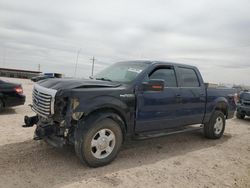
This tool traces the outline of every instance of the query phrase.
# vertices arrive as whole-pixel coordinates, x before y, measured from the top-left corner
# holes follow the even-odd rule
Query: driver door
[[[178,87],[175,70],[175,68],[171,66],[161,66],[153,70],[150,74],[146,76],[145,81],[147,81],[150,79],[160,79],[165,81],[165,86],[163,91],[140,91],[137,96],[137,108],[136,121],[135,132],[157,131],[161,129],[165,129],[177,127],[180,123],[178,119],[177,111],[180,106],[179,95],[180,97],[180,91]]]

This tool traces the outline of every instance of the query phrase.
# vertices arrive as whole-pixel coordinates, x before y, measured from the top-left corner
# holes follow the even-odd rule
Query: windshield
[[[112,81],[125,83],[129,83],[133,81],[138,75],[140,73],[148,66],[149,66],[150,63],[144,62],[123,62],[121,63],[116,63],[108,67],[99,73],[94,76],[94,79],[101,80]]]

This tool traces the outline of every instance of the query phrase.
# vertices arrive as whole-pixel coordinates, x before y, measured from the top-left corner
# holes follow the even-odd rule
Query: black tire
[[[2,100],[0,98],[0,112],[3,111],[4,107],[4,104]]]
[[[245,118],[245,114],[242,114],[238,112],[237,111],[236,116],[238,119],[244,119]]]
[[[106,165],[113,161],[116,157],[121,147],[123,140],[123,135],[121,127],[118,122],[110,118],[106,117],[100,118],[98,120],[98,115],[91,115],[93,116],[89,118],[85,121],[81,121],[79,122],[75,131],[75,150],[76,154],[82,163],[86,162],[87,165],[91,167],[98,167]],[[112,132],[115,137],[115,139],[112,151],[106,157],[102,158],[96,158],[94,155],[93,146],[91,146],[92,140],[95,139],[96,133],[97,135],[100,130],[108,130]],[[107,144],[110,145],[110,143]]]
[[[206,138],[213,139],[217,139],[221,138],[224,132],[225,128],[225,115],[220,111],[215,111],[211,117],[211,118],[208,123],[207,122],[204,126],[204,134]],[[216,128],[216,123],[218,119],[219,123],[221,120],[221,126],[223,126],[219,129]]]

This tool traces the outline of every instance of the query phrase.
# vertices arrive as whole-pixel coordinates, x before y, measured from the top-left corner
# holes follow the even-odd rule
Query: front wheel
[[[86,162],[89,166],[93,167],[97,167],[106,165],[113,161],[116,157],[120,149],[123,140],[123,136],[121,128],[119,124],[115,121],[109,118],[105,118],[96,122],[90,125],[81,125],[82,128],[76,130],[75,147],[76,153],[81,162]]]
[[[217,139],[221,138],[224,132],[225,128],[225,115],[220,111],[215,111],[211,117],[210,121],[204,125],[204,131],[205,137],[209,138],[210,139]]]

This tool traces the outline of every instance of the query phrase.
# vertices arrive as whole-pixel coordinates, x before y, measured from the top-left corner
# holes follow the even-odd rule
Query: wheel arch
[[[103,108],[92,109],[94,110],[87,112],[89,113],[84,114],[79,121],[88,121],[89,118],[94,117],[95,117],[94,121],[97,121],[105,118],[109,118],[113,120],[119,124],[121,128],[123,135],[124,140],[127,132],[127,126],[126,119],[123,113],[116,109],[117,108],[109,107],[101,107]]]
[[[224,101],[218,101],[215,106],[213,112],[216,111],[221,111],[227,118],[228,114],[228,103],[227,102],[223,100]]]

